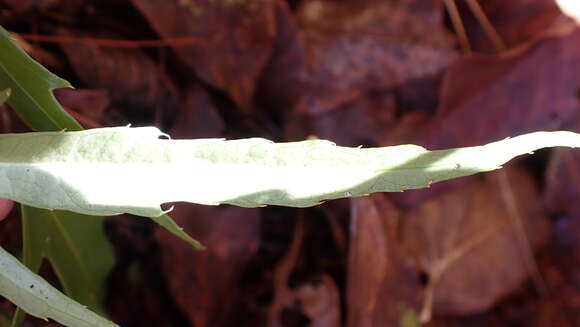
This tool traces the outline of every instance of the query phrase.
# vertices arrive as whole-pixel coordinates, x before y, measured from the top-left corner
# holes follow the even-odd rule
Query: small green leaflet
[[[12,41],[8,32],[0,26],[0,88],[10,87],[13,95],[8,99],[8,103],[27,124],[37,130],[60,130],[64,128],[71,130],[81,130],[81,126],[67,113],[61,108],[50,90],[57,88],[71,88],[70,83],[53,74],[41,65],[37,63]]]
[[[328,141],[316,140],[277,144],[267,140],[256,138],[228,141],[219,139],[175,140],[160,139],[164,134],[154,127],[131,128],[118,127],[96,129],[77,132],[45,132],[0,135],[0,196],[36,207],[67,210],[92,215],[109,215],[128,213],[150,217],[159,217],[165,213],[159,206],[163,203],[182,201],[203,204],[230,204],[245,207],[257,207],[267,205],[306,207],[331,199],[362,196],[375,192],[392,192],[427,187],[432,183],[496,169],[514,157],[546,147],[561,146],[580,147],[580,135],[572,132],[537,132],[479,146],[446,150],[430,151],[415,145],[405,145],[368,149],[340,147]]]
[[[2,289],[2,295],[31,315],[46,320],[49,318],[67,326],[84,327],[112,327],[117,325],[97,315],[82,305],[63,294],[40,277],[31,271],[19,261],[6,251],[0,247],[0,289]]]
[[[176,222],[172,218],[166,214],[164,214],[158,217],[151,217],[151,219],[171,233],[183,240],[198,250],[206,250],[205,246],[198,241],[194,239],[186,233],[184,231],[182,227],[178,226]]]

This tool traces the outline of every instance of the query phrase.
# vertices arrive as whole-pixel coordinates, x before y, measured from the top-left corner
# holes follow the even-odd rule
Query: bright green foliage
[[[112,327],[117,325],[110,322],[87,309],[76,301],[70,299],[37,275],[31,271],[5,250],[0,247],[0,289],[2,289],[2,294],[12,302],[22,308],[31,315],[44,319],[50,318],[63,324],[68,326],[81,327]]]
[[[278,144],[259,138],[229,141],[219,139],[179,140],[158,139],[164,134],[154,127],[133,128],[119,127],[95,129],[78,132],[61,132],[10,134],[0,135],[0,196],[37,207],[68,210],[86,214],[105,215],[128,213],[151,217],[161,216],[165,212],[159,207],[162,203],[184,201],[202,204],[218,204],[223,203],[246,207],[273,205],[304,207],[316,205],[325,200],[361,196],[376,192],[393,192],[426,187],[432,183],[496,169],[514,157],[545,147],[561,146],[580,147],[580,135],[572,132],[536,132],[480,146],[436,151],[429,151],[419,146],[409,145],[367,149],[339,147],[328,141],[316,140]]]
[[[102,233],[102,217],[85,215],[67,211],[39,209],[34,207],[22,206],[22,215],[27,218],[23,221],[23,235],[30,237],[26,241],[28,246],[23,249],[24,258],[29,258],[30,262],[40,263],[43,257],[49,258],[53,262],[53,268],[67,294],[81,303],[104,315],[101,304],[104,297],[104,281],[112,266],[110,251],[111,247],[109,243],[104,243]],[[100,246],[106,246],[105,251],[95,248],[96,243]]]
[[[113,264],[113,250],[103,234],[103,217],[89,216],[77,213],[55,210],[43,210],[22,205],[23,231],[23,261],[32,270],[37,271],[43,258],[49,259],[67,294],[99,313],[104,313],[102,306],[102,297],[104,289],[104,281]],[[8,103],[31,128],[40,131],[49,131],[62,130],[73,131],[83,129],[74,119],[63,110],[52,94],[53,88],[70,87],[69,83],[53,74],[33,60],[12,41],[9,34],[0,26],[0,90],[11,89],[12,95],[8,98],[9,91],[0,91],[0,103],[4,101],[3,97],[7,97]],[[166,215],[155,219],[155,221],[179,237],[198,248],[204,248],[178,227],[170,217]],[[19,325],[23,317],[19,310],[13,320],[13,326]]]
[[[32,59],[12,41],[7,31],[0,26],[0,89],[11,88],[12,96],[8,99],[8,103],[31,128],[41,131],[69,130],[79,130],[83,129],[71,116],[64,111],[54,97],[51,91],[56,88],[66,88],[71,87],[69,83],[53,74]]]
[[[102,306],[102,295],[106,274],[112,267],[114,260],[112,248],[105,237],[102,226],[103,218],[59,211],[51,211],[22,207],[23,231],[23,261],[32,271],[37,271],[43,258],[49,259],[69,295],[98,312],[104,313]],[[70,87],[69,83],[53,74],[37,63],[12,42],[8,33],[0,26],[0,89],[10,88],[12,93],[7,102],[24,121],[33,129],[42,131],[61,130],[81,130],[81,126],[63,110],[52,94],[52,89],[60,87]],[[18,325],[24,316],[19,311],[13,321],[13,325]],[[77,253],[74,257],[66,256]]]

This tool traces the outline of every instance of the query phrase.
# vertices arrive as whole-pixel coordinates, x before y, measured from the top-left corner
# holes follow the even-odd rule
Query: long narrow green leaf
[[[0,287],[3,291],[3,295],[28,313],[38,318],[45,319],[50,318],[67,326],[82,327],[112,327],[117,325],[99,316],[86,308],[82,305],[66,296],[30,270],[0,246]]]
[[[8,89],[0,90],[0,105],[2,105],[9,97],[11,93],[11,89],[10,88],[6,88]]]
[[[163,134],[154,127],[136,128],[120,127],[96,129],[78,132],[65,132],[10,134],[0,135],[0,196],[38,207],[69,210],[86,214],[109,215],[127,213],[151,217],[161,216],[165,212],[159,207],[162,203],[182,201],[204,204],[226,203],[246,207],[254,207],[272,204],[299,207],[312,206],[329,199],[361,196],[375,192],[392,192],[427,187],[432,183],[496,169],[514,157],[546,147],[561,146],[580,147],[580,135],[572,132],[536,132],[480,146],[436,151],[429,151],[419,146],[411,145],[367,149],[339,147],[328,141],[318,140],[278,144],[259,138],[230,141],[215,139],[189,140],[171,140],[159,139]]]

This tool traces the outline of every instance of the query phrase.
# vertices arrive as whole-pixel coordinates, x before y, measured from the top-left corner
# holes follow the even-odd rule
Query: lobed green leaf
[[[12,95],[7,102],[26,123],[32,128],[39,131],[70,130],[81,130],[82,128],[78,122],[62,109],[52,94],[52,90],[56,88],[67,88],[71,87],[70,83],[53,74],[34,60],[13,42],[8,32],[0,26],[0,89],[8,88],[12,89]]]
[[[23,261],[30,269],[37,271],[43,258],[48,258],[61,281],[66,292],[74,298],[98,312],[103,313],[102,301],[105,278],[114,261],[112,247],[106,239],[102,227],[103,218],[59,211],[50,211],[22,206],[23,234]],[[61,107],[52,94],[53,88],[70,87],[69,83],[53,74],[32,59],[13,42],[7,31],[0,27],[0,89],[9,88],[12,92],[7,102],[24,121],[33,129],[42,131],[59,130],[82,130],[81,126],[67,113]],[[13,326],[19,325],[25,315],[18,311],[13,320]],[[0,293],[4,294],[4,290],[0,289]]]

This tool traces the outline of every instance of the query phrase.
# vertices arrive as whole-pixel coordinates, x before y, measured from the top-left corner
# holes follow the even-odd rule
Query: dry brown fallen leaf
[[[551,322],[566,321],[560,326],[580,326],[580,278],[580,264],[580,204],[578,200],[580,195],[580,190],[578,186],[580,182],[580,157],[577,153],[555,149],[550,158],[545,176],[545,186],[544,200],[554,220],[554,226],[552,240],[554,250],[549,258],[557,258],[562,278],[559,288],[552,293],[556,303],[547,303],[543,305],[539,314],[539,327],[550,326]],[[580,130],[580,115],[577,115],[574,120],[565,126],[568,130]]]
[[[412,260],[405,252],[399,237],[402,218],[400,210],[383,194],[374,194],[369,196],[352,200],[350,235],[347,276],[347,327],[398,326],[403,307],[409,307],[419,309],[423,288]]]
[[[185,98],[181,107],[177,114],[173,124],[168,133],[174,138],[199,138],[222,137],[225,126],[225,124],[216,107],[212,102],[207,92],[199,84],[193,84],[185,90]]]
[[[317,114],[300,114],[292,115],[288,122],[285,133],[286,139],[299,140],[314,135],[319,138],[331,140],[341,146],[378,146],[387,133],[396,125],[395,117],[396,111],[394,94],[387,92],[376,92],[339,106],[332,110]]]
[[[54,93],[57,99],[62,106],[79,114],[99,127],[104,126],[99,123],[105,120],[105,110],[110,106],[110,101],[107,89],[68,89],[56,89]],[[87,126],[80,121],[86,128],[95,128],[92,126]]]
[[[580,29],[575,29],[568,33],[539,37],[532,43],[501,55],[490,55],[476,54],[466,55],[455,62],[445,74],[438,108],[434,117],[419,130],[418,136],[409,143],[420,144],[430,149],[437,149],[480,144],[530,131],[559,129],[576,115],[578,104],[576,80],[578,75],[570,69],[580,58],[580,48],[576,46],[580,39]],[[398,204],[409,207],[428,198],[430,193],[460,187],[466,182],[463,178],[434,186],[430,192],[407,192],[395,195]]]
[[[524,44],[532,40],[542,34],[554,21],[560,15],[560,11],[553,0],[512,0],[508,2],[501,0],[487,0],[483,1],[478,1],[483,11],[501,38],[508,48],[513,48]],[[461,17],[468,34],[469,41],[473,49],[472,50],[495,53],[499,50],[494,47],[488,35],[483,28],[481,23],[477,20],[468,6],[464,4],[464,1],[456,1],[461,12]]]
[[[580,212],[580,204],[578,200],[580,197],[580,191],[578,185],[580,185],[580,155],[572,151],[566,151],[563,149],[555,149],[551,155],[546,176],[545,202],[551,213],[562,214],[573,211]]]
[[[262,72],[259,81],[256,97],[257,104],[267,107],[268,110],[273,112],[282,117],[293,107],[299,96],[303,93],[306,86],[307,73],[308,69],[305,45],[294,15],[288,4],[282,1],[275,2],[276,36],[272,56]]]
[[[421,0],[387,1],[366,0],[355,2],[332,2],[317,0],[302,1],[297,11],[297,19],[304,40],[308,58],[309,71],[305,89],[295,109],[296,113],[320,114],[366,94],[370,91],[387,89],[421,77],[437,74],[448,66],[455,57],[454,41],[443,24],[443,8],[441,3]]]
[[[237,303],[241,275],[249,259],[253,257],[257,250],[260,242],[260,219],[257,209],[232,208],[177,205],[171,215],[176,222],[208,248],[204,251],[197,251],[185,242],[180,242],[165,230],[158,228],[155,235],[160,247],[162,263],[161,268],[168,284],[168,291],[178,307],[192,325],[203,327],[230,325],[236,317],[231,315]]]
[[[398,218],[397,209],[384,198],[376,197],[357,199],[353,204],[353,227],[351,231],[351,253],[349,259],[349,326],[393,325],[400,318],[401,312],[398,308],[402,305],[410,306],[421,312],[423,319],[428,320],[431,315],[472,314],[486,310],[522,285],[534,268],[534,262],[526,261],[526,247],[536,248],[547,239],[549,225],[538,200],[539,194],[530,176],[522,172],[520,168],[510,168],[509,178],[515,200],[512,204],[520,214],[515,218],[501,192],[496,178],[492,173],[483,178],[473,178],[460,189],[438,193]],[[521,219],[526,235],[518,235],[517,219]],[[525,243],[528,237],[530,244]]]
[[[565,215],[572,212],[580,213],[580,203],[578,200],[580,197],[580,155],[576,152],[563,149],[554,149],[550,157],[545,175],[545,179],[544,202],[550,213],[558,215]],[[574,120],[565,125],[565,128],[574,131],[580,130],[580,113]]]
[[[558,326],[580,326],[580,281],[577,277],[580,273],[578,262],[580,262],[580,207],[576,205],[568,206],[568,210],[559,212],[556,216],[549,246],[540,258],[546,280],[550,283],[550,292],[548,297],[543,299],[537,306],[537,317],[535,326],[541,327]]]
[[[274,9],[276,1],[222,1],[200,0],[132,0],[133,4],[142,12],[156,32],[163,38],[191,37],[200,40],[196,43],[173,48],[178,56],[205,82],[226,92],[240,108],[247,110],[252,106],[252,100],[259,75],[271,56],[276,32],[276,26]]]
[[[446,74],[441,95],[440,105],[435,117],[419,143],[433,149],[480,144],[493,140],[537,130],[553,130],[559,128],[576,114],[578,106],[578,87],[577,82],[578,76],[573,68],[580,59],[580,28],[564,36],[548,37],[540,39],[529,47],[521,48],[503,55],[487,55],[475,54],[464,57],[456,62]]]
[[[504,297],[518,288],[530,275],[535,273],[535,263],[527,261],[527,247],[536,248],[547,240],[549,228],[549,222],[543,211],[537,190],[531,177],[518,167],[505,169],[513,195],[512,199],[505,197],[502,188],[506,186],[499,183],[497,179],[498,173],[490,174],[481,180],[475,179],[460,189],[433,197],[407,213],[402,231],[402,240],[408,253],[414,257],[420,269],[426,272],[428,277],[423,310],[429,310],[431,295],[434,314],[472,314],[487,310]],[[517,228],[520,221],[524,227],[522,231]]]
[[[286,139],[300,139],[311,135],[331,139],[341,145],[379,145],[393,126],[396,106],[394,94],[388,90],[422,78],[431,78],[441,72],[456,56],[452,39],[445,28],[441,16],[444,8],[439,4],[415,0],[378,2],[370,0],[339,3],[311,0],[300,3],[297,13],[300,35],[291,39],[295,62],[300,63],[301,53],[306,51],[309,69],[299,84],[290,86],[297,102],[292,111],[287,111],[288,122],[285,133]],[[287,67],[278,72],[289,71]]]
[[[124,48],[104,47],[81,41],[77,43],[65,43],[61,46],[70,64],[85,87],[107,89],[112,103],[123,108],[124,113],[142,118],[146,114],[153,116],[156,110],[161,110],[164,115],[174,114],[177,109],[178,90],[166,73],[162,71],[155,60],[148,56],[141,48]],[[79,34],[76,32],[61,30],[61,34]]]
[[[549,246],[540,258],[546,278],[550,285],[550,296],[539,304],[537,326],[578,326],[580,322],[580,281],[578,277],[580,273],[578,262],[580,262],[580,206],[578,201],[579,193],[578,183],[580,183],[580,156],[573,152],[555,149],[550,157],[545,177],[544,203],[554,222]],[[580,118],[576,119],[565,127],[576,131],[580,126]]]

